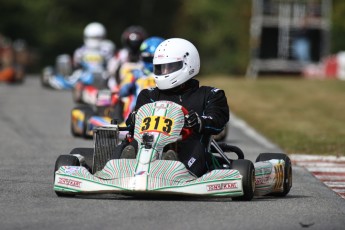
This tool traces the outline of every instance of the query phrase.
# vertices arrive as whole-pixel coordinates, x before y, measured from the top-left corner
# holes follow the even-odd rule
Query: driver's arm
[[[147,89],[143,89],[139,94],[137,98],[136,105],[134,111],[131,113],[130,114],[127,119],[126,122],[127,127],[129,127],[131,133],[135,132],[134,131],[135,119],[135,114],[138,109],[142,106],[148,103],[150,103],[152,102],[149,94],[150,91]]]
[[[229,120],[229,108],[227,103],[227,99],[223,90],[218,89],[210,87],[208,87],[207,92],[207,99],[203,114],[201,114],[202,123],[202,133],[212,135],[220,133],[224,128],[226,124]]]

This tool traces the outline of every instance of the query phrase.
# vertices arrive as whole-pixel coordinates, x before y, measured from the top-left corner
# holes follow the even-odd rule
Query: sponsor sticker
[[[211,90],[213,91],[211,92],[215,93],[221,89],[215,88]]]
[[[268,183],[270,179],[270,175],[265,175],[260,177],[256,176],[255,181],[255,185],[267,184]]]
[[[77,170],[78,172],[79,166],[75,167],[71,166],[68,167],[66,167],[65,170],[65,174],[70,174],[68,175],[75,173]]]
[[[222,183],[209,185],[205,186],[207,187],[207,191],[209,192],[214,191],[224,190],[231,189],[237,189],[238,187],[237,183],[235,182],[231,182],[227,183]]]
[[[80,186],[82,182],[67,178],[64,178],[60,177],[58,183],[59,184],[67,185],[70,186],[80,188]]]
[[[188,166],[191,167],[196,160],[193,156],[188,162]]]
[[[202,118],[207,119],[213,120],[213,117],[211,116],[201,116]]]
[[[166,108],[168,107],[163,104],[157,104],[159,105],[155,105],[154,108],[157,110],[164,109],[168,109]]]

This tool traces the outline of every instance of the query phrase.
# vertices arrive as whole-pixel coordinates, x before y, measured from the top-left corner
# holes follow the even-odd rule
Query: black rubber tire
[[[54,173],[54,182],[55,180],[55,172],[62,166],[80,166],[80,163],[77,157],[70,155],[60,155],[57,159],[55,164]],[[60,197],[72,197],[76,195],[74,194],[63,193],[61,192],[55,191],[56,195]]]
[[[267,195],[270,195],[282,197],[286,196],[289,193],[292,186],[292,166],[290,158],[285,154],[283,153],[262,153],[257,157],[256,162],[263,161],[267,161],[273,159],[281,159],[285,161],[284,175],[283,192],[279,193],[271,193]]]
[[[73,123],[71,120],[71,132],[72,136],[76,137],[80,136],[74,129]]]
[[[93,137],[91,137],[86,134],[87,122],[90,117],[97,114],[96,113],[89,105],[81,105],[76,107],[73,109],[81,110],[85,115],[83,123],[83,130],[81,135],[80,135],[77,133],[75,131],[73,127],[72,120],[72,110],[71,113],[71,134],[74,136],[81,136],[89,139]]]
[[[218,143],[219,147],[225,152],[231,152],[236,153],[236,154],[239,160],[240,159],[244,159],[244,154],[242,150],[238,147],[233,145],[230,145],[226,143]]]
[[[72,92],[72,97],[74,102],[77,103],[83,103],[82,99],[82,95],[83,93],[82,88],[79,93],[76,89],[76,87],[73,87]]]
[[[235,197],[232,198],[232,200],[237,201],[249,201],[253,199],[255,187],[255,171],[253,163],[249,160],[244,159],[240,159],[238,160],[234,160],[232,163],[231,168],[234,169],[238,170],[243,177],[242,179],[243,191],[244,192],[243,196]]]
[[[91,117],[97,114],[92,110],[93,111],[85,111],[85,118],[83,124],[83,132],[82,136],[86,139],[91,139],[94,137],[92,136],[87,135],[87,131],[86,133],[87,127],[87,122],[90,118]]]
[[[92,172],[93,165],[94,159],[94,149],[92,148],[73,148],[70,153],[71,155],[75,154],[79,154],[83,156],[85,159],[85,164],[87,165],[83,165],[84,167],[88,169],[91,174]]]
[[[224,141],[226,139],[228,131],[228,127],[226,125],[225,127],[219,134],[215,135],[213,135],[213,139],[217,141],[217,142]]]

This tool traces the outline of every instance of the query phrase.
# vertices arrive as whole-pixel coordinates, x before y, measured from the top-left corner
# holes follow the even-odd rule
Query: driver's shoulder
[[[141,90],[140,93],[141,95],[151,98],[155,98],[158,94],[158,90],[155,86],[155,88],[149,88]]]
[[[208,93],[216,94],[220,92],[223,92],[223,90],[215,87],[209,86],[200,86],[199,89],[200,90],[205,92]]]

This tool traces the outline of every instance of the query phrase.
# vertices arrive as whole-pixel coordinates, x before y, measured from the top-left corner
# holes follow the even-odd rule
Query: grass
[[[255,80],[222,76],[213,76],[199,79],[203,85],[211,85],[225,90],[231,111],[243,119],[250,125],[288,153],[324,154],[327,155],[345,155],[345,81],[331,80],[310,80],[284,77],[266,78],[259,78]]]

